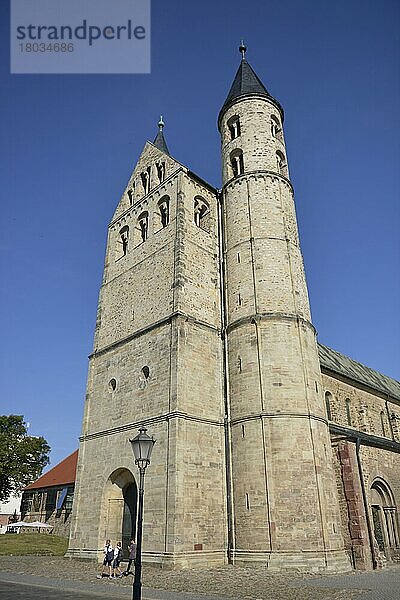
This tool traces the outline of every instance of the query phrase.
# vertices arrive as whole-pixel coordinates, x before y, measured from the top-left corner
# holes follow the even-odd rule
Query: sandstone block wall
[[[126,191],[109,228],[103,285],[100,294],[94,348],[90,361],[69,554],[75,556],[99,556],[105,538],[120,539],[124,506],[124,489],[138,480],[129,439],[135,435],[140,424],[144,424],[157,440],[146,476],[143,543],[145,559],[172,566],[202,563],[223,563],[226,559],[226,516],[224,415],[222,389],[219,257],[216,195],[192,176],[180,165],[147,143],[126,190],[140,188],[142,171],[155,172],[155,161],[166,160],[166,180],[151,188],[146,196],[133,196],[132,206]],[[138,217],[145,209],[149,216],[148,238],[137,243]],[[210,207],[202,228],[195,223],[195,198],[199,198]],[[159,200],[167,197],[169,206],[169,223],[157,230]],[[129,236],[125,256],[119,253],[122,227],[129,227]]]

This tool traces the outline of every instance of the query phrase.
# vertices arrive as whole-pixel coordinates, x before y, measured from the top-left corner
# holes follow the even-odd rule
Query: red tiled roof
[[[74,483],[76,476],[76,471],[78,455],[78,449],[35,481],[23,489],[28,490],[42,488]]]

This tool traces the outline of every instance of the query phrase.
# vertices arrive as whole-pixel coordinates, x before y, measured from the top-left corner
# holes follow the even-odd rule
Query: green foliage
[[[22,416],[16,415],[11,415],[7,416],[0,416],[0,502],[7,501],[11,494],[18,493],[26,486],[40,476],[44,467],[48,464],[50,448],[46,440],[42,437],[31,436],[27,435],[27,428]]]
[[[21,533],[19,534],[4,534],[1,536],[0,555],[11,555],[15,556],[36,555],[63,556],[67,550],[68,544],[68,539],[50,534],[40,533]]]

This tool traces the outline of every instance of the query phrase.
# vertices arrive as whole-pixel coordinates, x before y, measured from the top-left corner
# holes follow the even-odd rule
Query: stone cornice
[[[144,328],[140,329],[129,335],[106,346],[93,351],[89,356],[89,359],[92,359],[118,347],[155,329],[169,324],[174,320],[180,318],[204,328],[215,332],[220,336],[220,329],[217,327],[211,324],[196,318],[181,311],[177,311],[164,318],[159,320]]]
[[[259,413],[231,419],[230,424],[235,425],[249,421],[264,419],[279,419],[281,418],[286,419],[290,418],[299,419],[309,419],[314,421],[318,421],[327,425],[329,424],[326,418],[311,414],[307,413],[280,412],[279,413],[263,412]]]
[[[282,241],[280,242],[286,243],[299,248],[298,244],[292,240],[286,237],[269,236],[265,236],[261,237],[257,236],[255,237],[249,237],[248,239],[244,239],[230,246],[225,249],[224,253],[227,254],[237,248],[244,244],[246,244],[258,241],[269,240]]]
[[[151,417],[123,425],[92,433],[82,435],[79,439],[81,442],[111,435],[123,432],[137,429],[141,426],[147,426],[162,422],[166,422],[172,419],[181,419],[215,426],[219,427],[223,427],[225,423],[223,419],[219,420],[212,419],[208,419],[194,415],[192,415],[179,411],[173,411],[171,412],[165,413],[156,417]]]
[[[271,104],[279,111],[283,125],[284,119],[284,112],[283,108],[279,102],[269,94],[267,96],[263,94],[251,93],[247,93],[249,94],[244,94],[236,98],[234,98],[225,104],[224,104],[219,113],[217,121],[218,130],[221,132],[221,125],[222,119],[224,115],[231,107],[244,101],[256,99],[257,100],[261,100]]]
[[[290,188],[293,195],[294,193],[294,189],[292,184],[289,179],[282,175],[274,171],[266,170],[253,170],[255,171],[250,171],[234,177],[227,181],[222,187],[222,191],[225,191],[227,187],[233,184],[249,177],[254,176],[252,177],[263,175],[267,177],[275,178],[280,180],[287,184]]]
[[[258,322],[262,321],[273,320],[278,321],[280,320],[285,321],[296,322],[300,322],[310,328],[316,336],[316,330],[311,322],[298,315],[286,313],[274,312],[269,312],[267,313],[258,313],[246,316],[238,319],[230,323],[229,324],[226,329],[228,334],[232,331],[242,326],[250,324],[254,321]]]

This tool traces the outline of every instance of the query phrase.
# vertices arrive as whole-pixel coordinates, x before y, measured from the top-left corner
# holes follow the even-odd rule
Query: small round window
[[[116,387],[117,384],[116,379],[112,378],[109,382],[109,390],[111,391],[115,391]]]
[[[143,376],[146,378],[144,379],[148,379],[150,374],[150,371],[148,366],[144,366],[142,369]]]

